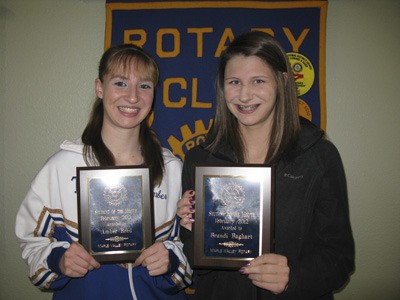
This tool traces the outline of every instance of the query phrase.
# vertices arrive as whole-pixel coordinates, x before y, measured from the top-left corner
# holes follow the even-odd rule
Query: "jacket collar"
[[[308,120],[301,117],[300,119],[301,129],[300,131],[298,140],[296,144],[295,151],[305,152],[306,151],[310,148],[316,143],[323,138],[325,134],[324,131]]]
[[[75,140],[65,140],[60,146],[60,148],[64,150],[73,152],[81,154],[83,153],[83,144],[80,138],[79,138]]]
[[[312,147],[316,143],[323,138],[325,134],[324,131],[311,122],[304,118],[300,116],[300,123],[301,127],[298,139],[293,149],[289,152],[287,156],[290,157],[296,156],[306,151]],[[233,152],[231,145],[224,141],[213,155],[220,159],[229,161],[233,163],[237,163],[237,159]],[[206,141],[200,144],[201,147],[204,148],[208,146],[210,142],[207,138]]]

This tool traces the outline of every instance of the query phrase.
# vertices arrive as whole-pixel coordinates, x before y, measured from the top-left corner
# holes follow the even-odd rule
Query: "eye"
[[[125,82],[121,81],[117,81],[113,83],[115,84],[113,85],[116,85],[118,87],[126,87],[127,85]]]
[[[233,80],[228,80],[227,83],[229,85],[239,85],[240,83],[240,81],[236,79],[231,79]]]
[[[256,84],[260,84],[265,82],[265,80],[261,79],[255,79],[254,82]]]
[[[151,89],[153,88],[152,84],[148,83],[142,83],[138,86],[142,89]]]

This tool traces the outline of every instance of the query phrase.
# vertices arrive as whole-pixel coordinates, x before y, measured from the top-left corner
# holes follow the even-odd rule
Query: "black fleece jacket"
[[[287,291],[277,296],[268,291],[255,287],[248,278],[237,271],[215,270],[211,271],[199,270],[195,272],[194,294],[189,299],[228,300],[301,299],[333,299],[333,292],[341,288],[348,280],[354,268],[354,243],[349,219],[348,202],[345,175],[341,159],[336,147],[326,139],[323,132],[309,121],[301,119],[301,131],[296,146],[284,157],[280,159],[275,168],[275,253],[287,256],[290,269],[290,276]],[[186,153],[183,170],[183,191],[194,189],[194,165],[199,164],[211,164],[230,165],[235,164],[235,159],[229,145],[223,145],[215,154],[205,150],[204,145],[199,145]],[[193,240],[191,231],[181,228],[181,237],[185,245],[184,250],[190,261],[192,261]]]

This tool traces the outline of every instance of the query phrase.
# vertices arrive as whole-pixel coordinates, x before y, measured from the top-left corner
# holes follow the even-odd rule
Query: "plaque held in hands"
[[[193,229],[194,237],[194,267],[212,269],[238,269],[254,258],[264,253],[269,253],[273,248],[273,168],[262,165],[245,165],[241,166],[195,166],[195,184],[196,194],[195,221]]]
[[[149,169],[145,167],[130,167],[77,167],[77,176],[78,215],[79,241],[88,252],[98,261],[102,263],[114,263],[133,262],[145,248],[150,246],[153,241],[153,210],[150,189]]]

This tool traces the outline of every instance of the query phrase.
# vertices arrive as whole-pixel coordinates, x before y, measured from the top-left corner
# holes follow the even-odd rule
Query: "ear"
[[[286,72],[282,72],[283,78],[284,76],[285,84],[286,86],[288,78],[288,73]]]
[[[97,78],[95,81],[95,88],[96,96],[101,99],[103,99],[103,85],[101,81]]]

